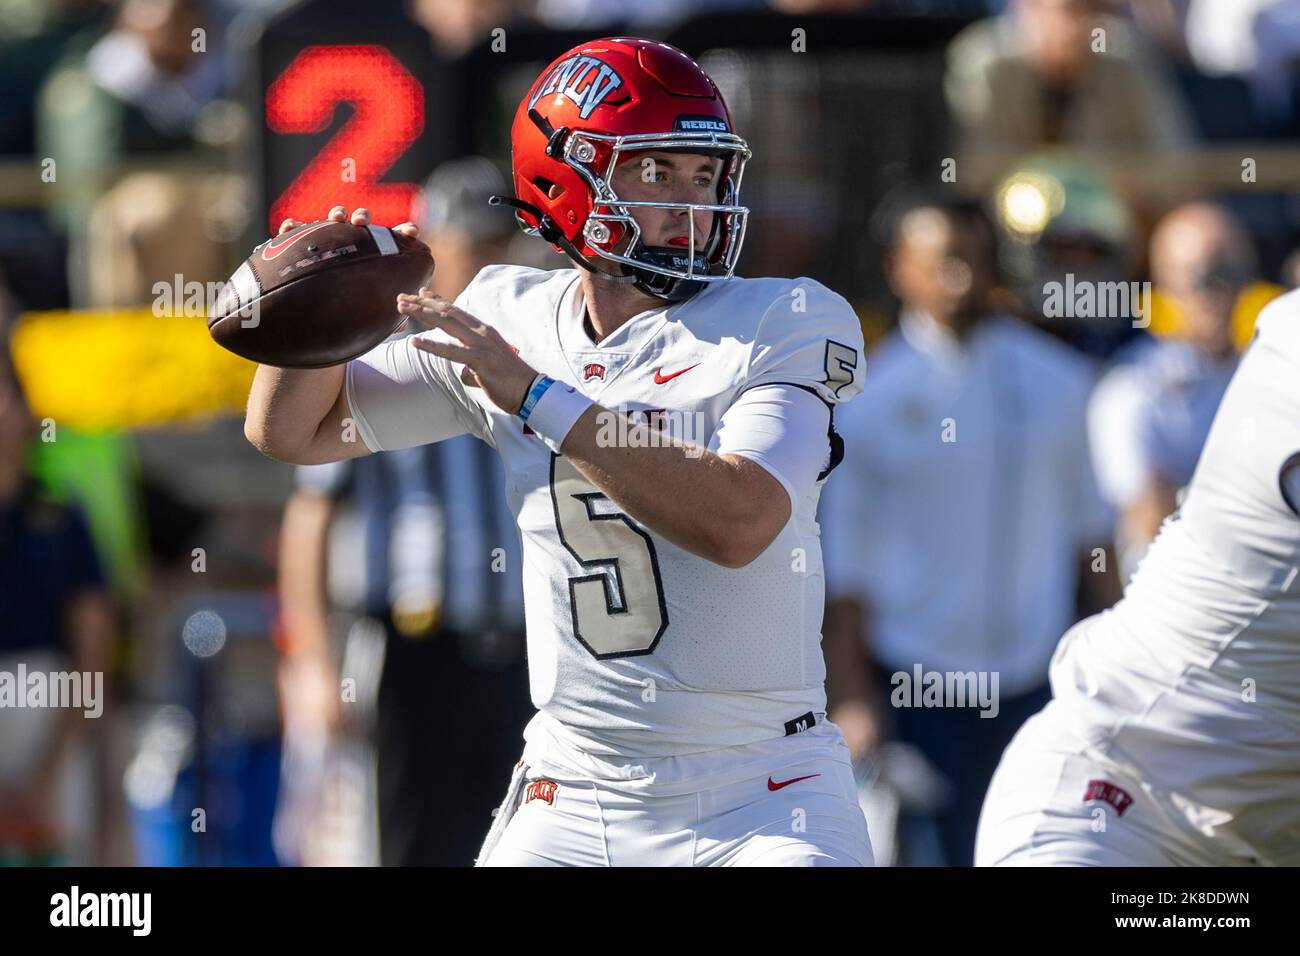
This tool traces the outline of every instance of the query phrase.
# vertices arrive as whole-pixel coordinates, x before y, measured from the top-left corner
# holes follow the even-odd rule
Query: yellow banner
[[[204,316],[158,316],[148,309],[96,311],[56,311],[28,313],[19,318],[11,344],[15,363],[34,416],[85,431],[185,424],[224,414],[243,414],[256,365],[217,346],[210,337]]]

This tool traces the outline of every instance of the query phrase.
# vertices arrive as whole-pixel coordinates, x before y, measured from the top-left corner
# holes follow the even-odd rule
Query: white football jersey
[[[480,389],[461,384],[460,367],[395,339],[387,342],[348,366],[347,390],[357,428],[370,450],[408,447],[468,430],[496,448],[504,462],[509,500],[521,533],[531,697],[539,712],[526,734],[530,744],[597,758],[671,758],[779,738],[825,719],[824,664],[820,646],[824,591],[816,508],[825,473],[832,465],[831,415],[827,413],[824,474],[792,507],[792,518],[765,552],[745,568],[729,569],[679,548],[628,516],[512,414],[499,410]],[[456,304],[496,329],[532,368],[574,387],[605,408],[631,412],[676,437],[716,450],[718,422],[741,393],[760,384],[788,383],[814,392],[829,408],[859,393],[865,369],[860,325],[848,302],[811,279],[734,279],[712,283],[688,300],[640,313],[596,345],[586,335],[579,273],[494,265],[482,271]],[[449,340],[439,330],[420,335]]]
[[[1295,510],[1300,504],[1300,294],[1292,293],[1269,305],[1258,319],[1257,334],[1224,396],[1180,511],[1166,522],[1117,606],[1075,627],[1058,646],[1051,673],[1053,691],[1085,729],[1090,750],[1137,771],[1146,784],[1195,829],[1244,856],[1300,865],[1300,519]]]

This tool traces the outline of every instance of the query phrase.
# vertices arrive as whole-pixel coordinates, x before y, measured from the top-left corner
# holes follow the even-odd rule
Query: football
[[[423,242],[377,225],[358,226],[345,222],[327,220],[307,223],[258,245],[221,290],[207,319],[212,339],[227,350],[258,363],[287,368],[316,368],[339,364],[368,351],[395,331],[404,320],[395,307],[397,294],[416,291],[430,279],[435,263]]]

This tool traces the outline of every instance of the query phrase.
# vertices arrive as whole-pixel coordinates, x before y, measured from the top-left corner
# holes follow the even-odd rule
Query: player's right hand
[[[345,207],[341,205],[335,205],[327,215],[327,219],[340,222],[350,221],[354,225],[363,227],[370,224],[370,215],[368,210],[364,208],[356,208],[349,216]],[[418,235],[418,228],[414,223],[405,222],[391,228],[396,232],[415,239]],[[287,217],[281,224],[277,236],[303,225],[301,221]]]

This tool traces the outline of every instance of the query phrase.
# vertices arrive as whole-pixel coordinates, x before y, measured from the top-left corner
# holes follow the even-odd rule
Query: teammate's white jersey
[[[1093,754],[1136,772],[1153,795],[1166,795],[1172,811],[1197,831],[1242,856],[1300,863],[1300,517],[1300,374],[1300,294],[1292,293],[1269,305],[1258,320],[1257,333],[1223,399],[1179,514],[1168,519],[1117,606],[1073,629],[1058,647],[1050,673],[1054,696]]]
[[[359,433],[371,451],[406,447],[469,431],[495,447],[504,461],[509,499],[521,530],[531,696],[540,712],[526,732],[535,765],[560,752],[588,776],[633,777],[657,757],[677,766],[659,780],[689,773],[686,755],[774,740],[825,717],[824,664],[820,644],[824,586],[816,511],[822,480],[815,481],[793,503],[791,520],[762,555],[742,569],[729,569],[680,549],[624,514],[515,416],[496,408],[480,389],[461,385],[460,367],[395,339],[348,365],[347,394]],[[864,372],[861,327],[847,302],[811,279],[734,279],[710,284],[685,302],[644,311],[596,345],[585,335],[579,272],[493,266],[482,271],[456,304],[496,329],[534,369],[573,386],[605,408],[626,410],[678,437],[718,451],[728,446],[717,425],[740,394],[756,386],[784,382],[815,392],[828,408],[859,393]],[[833,466],[830,412],[823,419],[826,469]],[[440,331],[420,335],[450,340]]]

